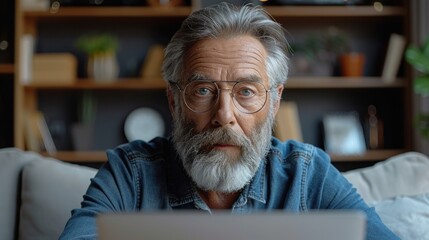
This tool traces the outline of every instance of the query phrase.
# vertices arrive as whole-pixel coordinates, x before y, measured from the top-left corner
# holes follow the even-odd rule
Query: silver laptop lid
[[[263,212],[241,215],[232,215],[228,212],[216,212],[211,215],[195,211],[191,212],[185,211],[161,211],[157,212],[126,213],[114,214],[103,214],[97,217],[97,223],[100,240],[108,240],[125,239],[129,240],[142,239],[149,240],[172,239],[179,240],[202,239],[209,240],[232,239],[237,240],[244,239],[249,240],[276,239],[307,240],[313,239],[322,240],[361,240],[365,238],[366,226],[366,220],[365,215],[359,212],[331,211],[313,212],[305,214],[297,214],[281,212]]]

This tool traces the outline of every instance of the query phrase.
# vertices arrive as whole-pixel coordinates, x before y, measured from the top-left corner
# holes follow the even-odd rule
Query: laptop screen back
[[[345,212],[331,211],[302,214],[296,214],[281,212],[263,212],[241,215],[232,215],[228,212],[216,212],[211,215],[198,212],[165,211],[161,212],[124,213],[116,214],[103,214],[97,217],[97,222],[100,240],[108,240],[125,239],[129,240],[142,239],[149,240],[172,239],[179,240],[202,239],[210,240],[231,239],[237,240],[242,239],[250,240],[275,239],[307,240],[311,239],[324,240],[339,240],[343,239],[352,240],[361,240],[365,238],[366,219],[364,214],[357,212]]]

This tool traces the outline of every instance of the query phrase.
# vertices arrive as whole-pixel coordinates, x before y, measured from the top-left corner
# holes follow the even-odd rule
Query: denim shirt
[[[72,215],[59,239],[94,239],[98,236],[94,217],[99,213],[108,212],[130,212],[150,210],[156,210],[197,209],[211,213],[209,208],[198,194],[195,186],[185,171],[170,139],[156,138],[150,142],[136,141],[122,145],[113,150],[107,150],[108,160],[100,169],[97,174],[92,180],[80,208],[72,211]],[[352,186],[330,162],[328,155],[321,150],[311,145],[293,141],[281,142],[273,137],[271,147],[267,156],[261,163],[251,182],[244,187],[231,210],[231,214],[240,214],[263,210],[267,211],[281,209],[290,212],[305,212],[317,209],[355,209],[365,212],[367,216],[367,239],[398,239],[381,221],[376,212],[365,203]]]

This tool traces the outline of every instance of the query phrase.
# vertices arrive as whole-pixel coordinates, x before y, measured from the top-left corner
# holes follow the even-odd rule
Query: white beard
[[[269,113],[267,120],[257,125],[249,139],[243,134],[239,134],[228,128],[217,128],[208,130],[201,133],[194,133],[192,123],[188,123],[184,120],[174,120],[173,141],[180,157],[185,170],[199,188],[205,191],[214,191],[226,193],[231,193],[241,190],[245,185],[249,183],[255,174],[261,162],[269,151],[273,123],[274,119],[273,114]],[[216,150],[204,151],[204,147],[210,146],[219,143],[233,143],[234,145],[241,146],[241,152],[239,156],[235,157],[231,157],[225,151]]]

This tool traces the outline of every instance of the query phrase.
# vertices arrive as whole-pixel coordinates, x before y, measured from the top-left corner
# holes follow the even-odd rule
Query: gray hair
[[[180,28],[172,38],[165,51],[165,57],[163,65],[163,69],[164,79],[169,82],[177,82],[182,78],[183,72],[183,59],[186,51],[195,43],[204,39],[213,39],[223,37],[231,37],[243,35],[249,35],[258,39],[266,49],[268,56],[266,67],[271,87],[285,83],[288,75],[288,56],[287,58],[288,45],[285,34],[285,31],[280,24],[272,20],[269,14],[261,6],[247,5],[240,7],[223,2],[194,12],[183,22]],[[270,95],[275,98],[278,94],[273,94]]]

